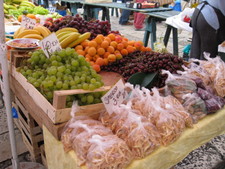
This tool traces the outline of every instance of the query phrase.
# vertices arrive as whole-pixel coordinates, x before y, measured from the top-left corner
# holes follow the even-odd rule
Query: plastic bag
[[[184,76],[176,75],[172,74],[168,71],[163,70],[162,73],[164,73],[168,74],[168,77],[166,81],[166,86],[167,88],[175,98],[177,98],[182,104],[183,102],[183,95],[190,93],[192,93],[196,92],[197,88],[196,84],[193,80],[189,79],[188,78]]]
[[[89,141],[91,145],[88,151],[86,164],[88,169],[124,169],[130,163],[133,158],[133,156],[131,152],[125,142],[121,139],[114,135],[103,136],[97,135],[93,135],[89,140]]]
[[[196,123],[201,119],[206,116],[207,113],[206,108],[205,102],[199,97],[197,93],[193,93],[191,94],[187,94],[183,96],[184,100],[183,107],[184,105],[185,110],[187,110],[187,112],[191,114],[193,119],[194,123]]]
[[[110,115],[106,112],[101,114],[100,117],[102,123],[108,127],[110,127],[114,134],[115,134],[126,142],[128,146],[131,150],[136,160],[137,159],[143,158],[148,155],[153,151],[159,146],[159,142],[160,136],[157,130],[154,125],[149,122],[145,117],[140,115],[140,112],[131,109],[131,104],[130,102],[126,105],[122,104],[118,107],[116,108],[116,112]]]

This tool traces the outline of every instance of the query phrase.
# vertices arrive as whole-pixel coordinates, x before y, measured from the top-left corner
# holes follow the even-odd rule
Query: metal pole
[[[13,169],[19,169],[19,163],[17,154],[15,138],[15,134],[11,109],[12,108],[10,96],[9,80],[8,67],[8,63],[6,49],[5,52],[1,52],[0,55],[0,59],[2,71],[3,79],[3,89],[2,89],[5,106],[6,107],[7,121],[8,125],[10,142],[12,155],[12,163]],[[0,32],[0,43],[3,44],[5,43],[5,32],[4,15],[3,0],[0,0],[0,27],[1,25]]]

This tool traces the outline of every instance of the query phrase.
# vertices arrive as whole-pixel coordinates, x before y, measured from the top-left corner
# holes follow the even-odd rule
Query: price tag
[[[30,17],[22,16],[22,19],[21,26],[26,28],[27,29],[33,29],[34,28],[36,24],[36,20],[34,19],[28,18]]]
[[[115,86],[110,89],[101,99],[103,103],[105,106],[105,107],[109,114],[112,114],[114,111],[114,107],[119,106],[125,99],[126,101],[126,99],[128,95],[127,91],[125,89],[124,82],[123,84],[122,80],[119,80],[115,85]]]
[[[48,8],[48,9],[50,13],[55,13],[56,12],[56,8],[55,7],[52,7]]]
[[[52,33],[41,41],[39,43],[42,49],[47,57],[50,58],[50,54],[56,51],[59,51],[63,49],[61,47],[59,41],[55,33]]]

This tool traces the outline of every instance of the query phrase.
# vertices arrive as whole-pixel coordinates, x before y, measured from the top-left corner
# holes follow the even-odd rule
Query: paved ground
[[[225,154],[225,147],[224,143],[225,141],[225,137],[224,135],[215,138],[208,143],[192,152],[181,162],[175,166],[175,169],[213,169],[216,165],[218,163],[224,160]],[[111,18],[112,30],[118,30],[129,39],[132,40],[143,40],[144,35],[144,31],[135,31],[133,27],[134,26],[122,26],[118,24],[118,18],[114,16]],[[191,33],[184,31],[180,32],[179,33],[179,55],[182,56],[182,51],[184,47],[185,46],[190,42],[186,41],[191,37]],[[3,121],[0,121],[0,129],[5,129],[4,130],[0,130],[0,142],[2,141],[1,136],[3,137],[3,133],[4,135],[4,142],[9,144],[3,144],[5,145],[7,145],[8,151],[10,151],[10,147],[8,139],[8,132],[7,127],[6,120],[1,120]],[[159,41],[161,37],[163,37],[165,33],[165,24],[166,23],[162,22],[161,23],[157,23],[157,40]],[[4,162],[0,162],[0,169],[4,169],[11,164],[10,160],[3,159],[5,160]],[[29,153],[25,153],[20,156],[20,161],[29,161]],[[6,119],[6,116],[3,108],[0,111],[0,119]],[[170,38],[168,45],[168,51],[172,53],[172,39]],[[21,142],[21,137],[19,132],[18,131],[16,132],[17,136],[17,142]],[[0,150],[4,147],[2,146],[4,145],[0,144],[0,145]],[[26,152],[26,149],[24,148],[24,152]],[[221,168],[225,169],[225,166]],[[11,157],[7,157],[8,159]],[[0,161],[2,161],[1,158]],[[78,11],[81,12],[83,11]]]

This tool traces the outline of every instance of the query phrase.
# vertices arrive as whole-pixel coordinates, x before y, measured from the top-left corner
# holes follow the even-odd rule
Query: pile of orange
[[[33,14],[28,14],[24,16],[31,18],[32,19],[37,19],[35,15]],[[18,19],[19,22],[22,22],[22,16],[24,15],[19,15],[17,19]]]
[[[116,61],[117,59],[121,59],[124,56],[137,50],[142,51],[151,51],[151,48],[147,47],[144,47],[143,42],[141,41],[130,41],[126,38],[120,35],[117,35],[112,33],[106,36],[101,35],[99,35],[94,39],[90,41],[85,41],[75,47],[76,52],[86,57],[86,61],[90,62],[93,68],[98,72],[101,70],[100,66],[104,65],[108,65],[108,63]]]

